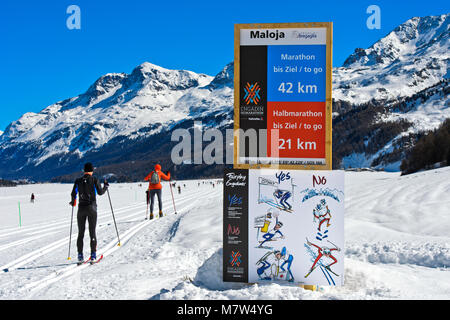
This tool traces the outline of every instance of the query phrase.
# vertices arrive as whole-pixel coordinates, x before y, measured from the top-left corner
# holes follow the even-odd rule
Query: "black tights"
[[[77,217],[78,227],[78,234],[77,245],[78,253],[83,253],[83,242],[85,230],[86,220],[87,219],[89,224],[89,228],[90,242],[91,253],[96,252],[97,242],[95,231],[96,227],[97,217],[97,213],[96,206],[97,205],[93,204],[88,206],[79,206]]]
[[[158,199],[159,211],[162,211],[162,204],[161,193],[161,189],[153,189],[155,190],[150,190],[150,199],[151,197],[150,206],[150,212],[153,213],[154,203],[154,198],[155,194],[157,195]]]

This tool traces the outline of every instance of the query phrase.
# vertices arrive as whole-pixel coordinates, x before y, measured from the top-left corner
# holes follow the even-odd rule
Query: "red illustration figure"
[[[320,204],[317,205],[315,209],[313,209],[314,221],[317,219],[319,220],[319,225],[318,230],[321,231],[321,227],[324,222],[327,222],[327,227],[331,226],[330,225],[331,214],[329,209],[327,205],[326,204],[325,199],[322,199],[320,203]]]
[[[340,251],[340,248],[337,247],[333,248],[329,248],[324,246],[322,247],[312,243],[307,239],[307,244],[316,248],[317,248],[318,252],[317,256],[307,276],[315,269],[316,265],[320,259],[324,256],[333,260],[333,262],[324,267],[327,269],[330,270],[330,266],[338,262],[336,258],[332,255],[332,251]]]

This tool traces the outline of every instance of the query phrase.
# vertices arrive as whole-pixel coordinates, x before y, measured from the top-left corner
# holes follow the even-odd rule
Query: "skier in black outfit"
[[[100,183],[96,177],[92,176],[94,169],[93,165],[90,163],[86,163],[84,167],[84,175],[76,180],[75,181],[71,195],[72,199],[70,203],[71,206],[76,206],[77,193],[79,196],[78,211],[77,215],[78,229],[77,247],[78,251],[78,261],[81,262],[84,260],[83,255],[83,240],[85,231],[86,219],[88,220],[89,226],[91,255],[90,260],[96,260],[96,251],[97,241],[95,232],[97,219],[97,213],[96,194],[103,195],[106,191],[109,185],[105,179],[103,189]]]

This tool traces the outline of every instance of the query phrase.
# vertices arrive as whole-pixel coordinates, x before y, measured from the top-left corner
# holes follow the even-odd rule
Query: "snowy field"
[[[146,184],[111,184],[110,193],[122,245],[117,247],[117,238],[107,194],[98,198],[99,217],[97,225],[98,255],[104,254],[103,260],[99,264],[76,266],[76,214],[75,210],[71,249],[72,260],[68,260],[71,208],[68,204],[72,186],[67,184],[28,185],[11,188],[0,188],[0,300],[11,299],[237,299],[450,299],[450,171],[449,167],[401,177],[399,173],[371,172],[346,172],[345,256],[345,285],[341,287],[321,287],[319,291],[308,291],[294,285],[263,284],[255,285],[222,283],[222,184],[212,186],[211,181],[179,181],[181,194],[174,188],[175,203],[178,214],[174,214],[169,184],[163,186],[163,210],[166,216],[152,220],[144,220],[146,212],[145,193]],[[86,229],[85,242],[85,256],[89,255],[88,234]],[[32,191],[36,196],[35,204],[29,202]],[[21,226],[19,226],[19,201],[21,214]]]

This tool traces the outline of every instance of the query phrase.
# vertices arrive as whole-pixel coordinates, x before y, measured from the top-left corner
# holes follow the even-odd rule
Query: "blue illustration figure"
[[[257,273],[260,278],[260,279],[265,280],[271,280],[271,277],[267,276],[268,275],[263,275],[267,269],[271,267],[271,264],[266,261],[262,261],[259,263],[262,263],[262,266],[257,269]]]
[[[276,222],[272,232],[269,232],[263,235],[264,241],[263,240],[259,246],[260,248],[265,242],[270,241],[274,238],[276,234],[280,234],[280,238],[284,238],[284,236],[279,229],[283,226],[283,223],[276,218]]]
[[[293,259],[293,255],[289,254],[287,260],[286,257],[287,253],[286,251],[286,247],[283,247],[281,253],[281,258],[285,260],[281,266],[280,265],[280,269],[284,272],[287,271],[284,269],[284,265],[287,264],[287,270],[290,276],[289,280],[287,281],[292,282],[294,281],[294,277],[291,271],[291,267]]]
[[[256,264],[257,265],[261,264],[261,266],[257,269],[257,273],[260,279],[265,280],[271,280],[274,276],[272,271],[272,266],[277,264],[281,256],[281,253],[278,249],[274,251],[265,252],[267,253],[262,257],[259,260]]]
[[[276,189],[274,193],[273,194],[275,198],[279,200],[280,205],[282,205],[284,210],[292,210],[292,206],[286,201],[291,197],[291,192],[284,190]]]

